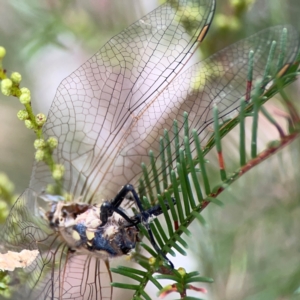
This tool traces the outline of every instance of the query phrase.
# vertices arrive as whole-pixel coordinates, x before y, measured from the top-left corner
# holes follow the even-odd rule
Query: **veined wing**
[[[262,78],[269,53],[272,41],[277,41],[277,46],[272,64],[273,78],[278,70],[274,70],[280,50],[279,46],[284,26],[277,26],[262,31],[250,37],[228,47],[200,63],[195,65],[175,78],[162,93],[158,95],[151,101],[145,101],[139,107],[136,114],[132,113],[124,126],[117,134],[118,142],[113,141],[107,146],[105,160],[91,158],[85,153],[80,157],[87,160],[81,161],[82,168],[80,174],[87,174],[84,184],[79,185],[83,188],[81,194],[85,196],[88,195],[91,200],[96,193],[107,199],[112,198],[123,184],[130,183],[136,185],[141,173],[140,162],[149,163],[148,152],[151,148],[158,157],[159,139],[163,134],[164,129],[170,129],[174,119],[178,120],[181,133],[183,124],[182,116],[184,111],[188,112],[190,128],[195,128],[202,140],[205,136],[205,130],[212,122],[212,110],[213,104],[217,104],[220,118],[224,120],[240,107],[240,99],[246,94],[248,55],[251,48],[254,52],[253,82]],[[298,33],[291,26],[287,26],[288,33],[283,65],[292,63],[299,49]],[[76,160],[72,160],[71,165],[74,169]],[[154,177],[151,178],[154,188]],[[172,156],[175,160],[175,152]],[[76,187],[80,184],[76,182]]]
[[[215,0],[180,0],[178,1],[169,1],[130,26],[107,43],[90,59],[61,83],[58,89],[49,113],[48,119],[44,127],[45,136],[54,136],[58,138],[59,144],[55,154],[57,161],[65,166],[64,189],[75,197],[82,196],[83,201],[95,201],[94,193],[103,198],[111,199],[120,187],[128,182],[127,178],[132,177],[140,172],[140,168],[131,168],[124,172],[124,165],[118,168],[116,164],[123,148],[129,142],[127,138],[136,120],[142,117],[145,107],[149,106],[166,87],[186,63],[206,34],[212,19],[215,7]],[[52,182],[51,175],[44,163],[37,163],[34,168],[30,187],[37,191]],[[118,189],[114,183],[109,184],[106,176],[113,168],[118,174]],[[136,136],[136,144],[142,143],[142,137]],[[91,187],[96,185],[103,187],[92,191]]]
[[[122,148],[121,155],[117,158],[124,166],[129,165],[133,168],[137,168],[140,162],[149,163],[148,151],[153,149],[155,158],[159,157],[159,140],[164,134],[164,130],[168,129],[172,142],[172,128],[174,119],[178,120],[179,134],[184,137],[183,118],[184,111],[188,113],[189,128],[197,130],[200,141],[203,143],[209,132],[208,128],[213,122],[212,111],[215,103],[218,107],[220,121],[224,122],[239,113],[240,99],[246,95],[249,58],[249,51],[253,50],[254,54],[253,73],[253,83],[257,82],[263,78],[272,42],[277,44],[273,59],[270,63],[269,81],[265,84],[272,81],[280,70],[294,63],[300,47],[299,34],[293,26],[276,26],[263,30],[220,51],[202,62],[196,64],[175,78],[165,91],[152,103],[145,110],[142,117],[138,119],[132,128],[127,139],[128,143]],[[284,28],[288,29],[285,49],[281,49],[280,45]],[[149,178],[151,185],[150,190],[155,190],[154,174],[150,171]],[[127,178],[133,185],[137,185],[141,175]],[[105,179],[112,184],[116,175],[115,169]],[[172,167],[176,170],[176,154],[174,149],[172,155],[174,163]],[[157,166],[157,173],[162,181],[162,166]],[[282,65],[278,66],[279,55],[283,55]],[[140,137],[138,144],[134,141],[136,136]],[[195,151],[195,146],[191,143],[191,151]],[[126,173],[125,167],[122,172]]]
[[[109,270],[108,262],[96,257],[91,256],[74,254],[68,251],[68,246],[59,238],[58,234],[51,230],[48,223],[34,215],[37,194],[28,188],[19,198],[14,205],[7,220],[2,237],[2,241],[8,250],[19,252],[24,249],[33,250],[39,249],[39,255],[35,261],[28,267],[14,272],[11,284],[12,299],[17,300],[59,300],[63,299],[82,300],[112,300],[111,274]]]
[[[144,103],[142,107],[142,113],[130,120],[130,130],[124,130],[122,144],[118,150],[118,154],[100,182],[98,180],[98,175],[102,168],[98,165],[88,178],[86,188],[86,192],[100,191],[100,194],[108,197],[120,188],[120,184],[130,183],[137,186],[141,175],[141,162],[149,163],[149,150],[153,150],[156,158],[159,154],[159,140],[164,134],[165,128],[171,132],[174,118],[178,121],[180,133],[183,137],[183,113],[188,112],[189,125],[190,129],[196,129],[202,142],[206,135],[205,130],[213,121],[212,110],[214,104],[218,105],[220,119],[224,121],[240,108],[240,100],[246,93],[249,51],[254,50],[253,83],[263,77],[271,45],[274,40],[278,43],[271,66],[270,82],[282,66],[292,64],[299,50],[299,37],[297,31],[292,26],[286,26],[288,33],[284,58],[281,66],[277,68],[278,58],[281,51],[280,43],[284,26],[276,26],[259,32],[224,49],[202,62],[196,64],[175,78],[167,88],[150,103]],[[153,173],[150,177],[152,189],[155,190],[155,183]],[[175,162],[176,154],[174,150],[172,156]],[[159,175],[162,171],[161,167],[157,166]],[[191,145],[191,150],[194,151],[194,145]]]
[[[58,137],[59,145],[55,153],[56,161],[66,166],[65,190],[86,200],[95,181],[105,187],[105,173],[116,167],[116,160],[127,141],[125,132],[130,132],[135,116],[141,114],[144,110],[167,86],[186,63],[204,37],[212,19],[216,0],[181,0],[168,2],[146,16],[112,39],[94,56],[61,83],[59,87],[44,128],[45,135]],[[40,255],[32,265],[19,273],[20,282],[15,281],[16,286],[14,299],[77,299],[112,299],[111,289],[108,285],[110,274],[105,263],[94,257],[71,255],[66,246],[50,228],[48,224],[38,216],[36,199],[36,195],[48,183],[52,183],[50,171],[42,162],[35,165],[30,186],[17,201],[11,211],[3,233],[3,237],[6,248],[14,251],[39,249]],[[121,186],[126,183],[127,177],[124,173],[119,178],[117,190],[113,190],[114,183],[100,194],[104,197],[113,197]],[[139,174],[140,170],[133,170],[133,174]]]
[[[218,53],[201,64],[195,66],[171,81],[202,39],[211,20],[215,2],[203,1],[196,14],[195,20],[188,27],[192,36],[187,35],[183,20],[187,13],[191,14],[196,12],[190,8],[194,1],[180,2],[176,9],[169,2],[130,27],[107,44],[89,61],[63,81],[59,88],[45,128],[46,136],[56,136],[60,142],[56,154],[57,160],[66,166],[65,189],[76,196],[82,195],[88,201],[95,192],[108,199],[114,196],[122,185],[129,182],[135,184],[141,172],[140,161],[147,162],[147,153],[149,149],[158,149],[159,136],[163,134],[163,129],[171,129],[172,119],[176,118],[182,124],[182,113],[187,110],[191,128],[196,128],[199,134],[204,134],[204,129],[212,122],[211,113],[212,103],[218,103],[221,117],[225,117],[239,107],[239,100],[245,93],[248,51],[253,48],[255,54],[254,77],[258,78],[263,74],[269,49],[268,45],[274,40],[279,41],[282,27],[275,27],[257,34]],[[68,254],[66,247],[35,214],[35,194],[29,189],[18,200],[12,210],[7,222],[3,236],[10,250],[39,249],[40,255],[33,265],[20,273],[20,281],[25,280],[19,293],[14,295],[14,299],[111,299],[112,295],[108,283],[109,273],[104,262],[93,257],[75,256]],[[52,179],[47,167],[40,163],[35,166],[31,186],[37,192]],[[292,62],[299,47],[298,37],[293,29],[289,28],[284,64]]]

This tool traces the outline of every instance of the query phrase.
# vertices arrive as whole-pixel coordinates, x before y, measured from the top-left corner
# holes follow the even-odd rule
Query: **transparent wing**
[[[154,150],[154,157],[159,157],[159,140],[164,134],[166,128],[169,132],[172,141],[173,119],[178,120],[179,133],[183,138],[183,116],[184,112],[188,113],[189,128],[197,130],[200,141],[204,141],[210,130],[205,130],[213,123],[212,112],[215,103],[218,107],[220,122],[224,122],[237,114],[240,104],[240,99],[246,94],[249,50],[254,50],[253,81],[254,83],[263,78],[271,45],[274,40],[277,45],[270,69],[270,83],[283,66],[292,64],[299,50],[299,33],[291,26],[276,26],[264,30],[225,48],[202,62],[196,64],[175,78],[165,91],[153,102],[145,108],[142,116],[136,120],[126,138],[127,142],[122,148],[111,173],[106,176],[107,181],[116,187],[118,182],[118,173],[130,174],[126,179],[134,185],[138,185],[138,181],[141,176],[140,172],[137,176],[127,171],[130,165],[129,170],[138,169],[141,162],[149,163],[149,149]],[[285,50],[280,48],[283,28],[287,28],[287,40]],[[285,51],[282,65],[278,67],[278,57]],[[150,174],[151,189],[155,190],[154,176]],[[172,169],[176,169],[176,155],[175,150],[172,154],[174,164]],[[157,166],[158,177],[162,172],[162,167]],[[123,171],[119,172],[119,166],[124,166]],[[191,143],[191,151],[195,149]],[[135,142],[138,136],[138,143]]]
[[[123,136],[121,142],[113,145],[111,149],[116,149],[117,154],[99,182],[99,174],[102,166],[97,163],[92,173],[88,176],[85,187],[86,194],[96,191],[110,199],[121,186],[127,183],[131,183],[136,186],[141,175],[141,162],[149,163],[148,150],[153,150],[156,158],[159,154],[159,140],[165,129],[171,131],[174,118],[179,121],[180,134],[183,132],[183,113],[188,111],[189,119],[189,125],[191,129],[196,129],[201,139],[205,138],[205,130],[212,122],[212,108],[214,103],[218,105],[220,120],[225,121],[239,108],[240,99],[246,94],[248,57],[250,49],[254,51],[253,81],[262,79],[267,61],[272,41],[277,41],[277,46],[271,68],[273,78],[278,70],[277,66],[279,54],[281,50],[279,45],[282,37],[283,25],[264,30],[221,51],[202,62],[195,65],[174,79],[167,88],[150,102],[146,102],[141,105],[138,113],[131,116],[129,129],[125,128],[118,134]],[[293,62],[299,48],[298,32],[288,25],[288,36],[283,64],[288,64]],[[155,188],[153,175],[150,179],[153,183],[152,187]],[[173,151],[173,159],[177,155]],[[158,173],[162,172],[158,166]]]
[[[112,198],[125,182],[136,183],[141,172],[140,165],[141,161],[148,162],[148,149],[159,149],[159,137],[163,135],[163,130],[171,128],[173,119],[179,120],[179,127],[182,132],[182,116],[184,111],[188,112],[190,127],[197,130],[203,140],[206,136],[205,130],[212,122],[211,111],[214,103],[218,105],[220,118],[224,121],[230,114],[239,109],[240,98],[245,95],[247,78],[248,53],[251,48],[254,52],[254,62],[253,77],[254,81],[262,77],[272,41],[280,41],[283,25],[267,29],[228,47],[200,63],[195,65],[174,79],[172,83],[159,95],[151,102],[147,102],[142,108],[140,116],[133,119],[130,129],[122,132],[122,144],[118,144],[118,154],[102,180],[106,180],[103,187],[98,181],[98,174],[101,170],[98,164],[89,176],[84,191],[104,189],[103,194]],[[24,249],[40,249],[40,256],[34,265],[28,269],[26,278],[28,293],[32,292],[32,299],[47,299],[47,295],[56,295],[59,291],[71,299],[81,299],[96,299],[102,290],[104,294],[109,291],[106,280],[110,277],[105,265],[100,267],[101,262],[93,258],[79,257],[67,258],[66,250],[53,233],[41,219],[37,218],[35,198],[33,191],[27,190],[16,203],[8,219],[3,237],[10,249],[16,251]],[[298,33],[291,27],[287,27],[288,31],[285,57],[282,64],[292,63],[299,48]],[[276,49],[273,65],[276,65],[280,47]],[[102,272],[108,275],[103,277],[98,275]],[[27,295],[24,289],[21,295]],[[275,67],[273,75],[278,71]],[[97,271],[93,268],[99,265]],[[150,181],[154,182],[151,176]]]
[[[59,300],[63,299],[84,300],[112,300],[111,275],[106,262],[98,258],[72,254],[68,251],[68,247],[59,239],[58,235],[51,230],[46,222],[41,219],[34,216],[36,193],[29,189],[27,189],[16,202],[7,220],[3,233],[2,239],[8,250],[19,252],[24,249],[33,250],[39,250],[39,255],[35,261],[29,267],[13,272],[14,277],[11,282],[12,299],[17,300],[29,299],[32,300]]]
[[[94,103],[97,108],[97,116],[91,115],[96,111],[83,109],[88,105],[86,96],[79,97],[79,90],[74,90],[76,100],[64,101],[58,106],[60,97],[55,99],[46,128],[46,133],[50,135],[54,134],[60,139],[61,147],[58,152],[59,161],[67,164],[68,171],[67,176],[68,191],[82,195],[86,201],[96,201],[103,198],[112,199],[121,186],[127,183],[136,184],[141,174],[141,162],[148,163],[148,152],[151,148],[158,156],[159,139],[163,134],[163,130],[171,128],[173,120],[177,119],[181,125],[183,112],[188,112],[190,128],[194,128],[204,137],[204,131],[212,122],[212,104],[218,104],[220,118],[227,118],[239,107],[240,99],[246,93],[248,55],[251,48],[254,52],[253,82],[262,77],[272,41],[277,41],[277,46],[273,63],[277,63],[283,26],[278,26],[264,30],[221,51],[201,63],[195,65],[185,72],[176,77],[162,92],[154,94],[152,98],[145,99],[142,93],[140,98],[136,99],[138,106],[129,106],[133,97],[127,102],[117,102],[113,98],[105,102],[102,98]],[[283,64],[292,63],[299,48],[298,33],[288,25],[288,36]],[[65,109],[66,119],[53,120],[54,110],[62,110],[67,105],[73,105],[73,108]],[[36,178],[44,179],[43,175],[48,173],[38,166],[32,183],[40,182]],[[102,110],[103,103],[107,103],[110,114],[103,115],[103,111],[107,113],[106,109]],[[149,83],[146,79],[138,91],[143,92],[144,85],[148,89]],[[115,122],[123,112],[126,116],[121,123]],[[70,130],[62,135],[63,128]],[[63,86],[64,93],[71,92]],[[94,134],[98,135],[96,139],[92,138]],[[85,93],[92,92],[85,89]],[[115,126],[111,127],[112,124],[120,124]],[[156,73],[156,68],[151,71]],[[67,123],[62,126],[62,121]],[[90,127],[90,132],[85,131]],[[70,134],[70,142],[67,141]],[[68,160],[63,159],[68,156]]]
[[[66,170],[65,189],[76,197],[82,195],[86,201],[91,194],[90,189],[95,182],[102,183],[105,192],[101,193],[100,189],[95,190],[103,197],[111,199],[127,180],[126,173],[119,174],[121,179],[116,190],[112,190],[115,182],[105,190],[106,173],[111,174],[111,170],[116,167],[116,160],[127,141],[126,135],[134,123],[135,115],[141,115],[145,107],[151,103],[172,80],[186,63],[204,37],[211,22],[215,6],[215,0],[181,0],[168,2],[129,27],[111,40],[95,55],[60,84],[44,128],[45,136],[54,136],[58,138],[59,144],[55,156],[58,163],[64,164]],[[2,235],[6,249],[14,251],[38,249],[40,254],[32,265],[18,273],[12,283],[13,299],[74,299],[78,300],[93,299],[112,299],[112,291],[110,286],[111,276],[106,263],[94,257],[72,255],[59,237],[39,215],[37,209],[36,196],[47,183],[52,183],[51,174],[45,165],[40,163],[35,165],[30,186],[16,202],[10,213]],[[141,170],[133,170],[135,176]]]
[[[116,158],[122,156],[121,151],[129,141],[127,137],[135,123],[143,114],[145,108],[150,105],[181,69],[186,63],[204,37],[212,20],[216,0],[182,0],[178,1],[169,1],[144,17],[113,38],[106,44],[90,59],[62,82],[59,86],[46,123],[44,127],[45,136],[54,136],[58,138],[59,145],[55,154],[58,162],[65,165],[66,171],[64,188],[76,197],[82,196],[83,201],[91,201],[91,187],[96,183],[103,188],[95,190],[99,197],[110,199],[123,184],[127,183],[127,179],[140,172],[140,167],[129,170],[124,170],[122,165],[117,171]],[[52,183],[51,175],[47,168],[42,162],[34,166],[30,187],[37,191],[45,187],[46,183]],[[113,168],[118,174],[118,188],[110,184],[107,175],[111,173]],[[137,145],[142,141],[142,137],[134,136]]]

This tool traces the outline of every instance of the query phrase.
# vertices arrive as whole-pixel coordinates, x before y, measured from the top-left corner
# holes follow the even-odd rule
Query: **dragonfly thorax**
[[[75,251],[79,254],[93,254],[103,258],[120,256],[129,253],[135,246],[138,240],[138,230],[133,226],[129,226],[127,221],[117,213],[113,213],[107,220],[107,222],[103,225],[100,217],[101,205],[90,205],[83,203],[66,203],[62,201],[50,203],[50,210],[46,212],[45,216],[51,228],[56,231],[69,247],[71,250]]]

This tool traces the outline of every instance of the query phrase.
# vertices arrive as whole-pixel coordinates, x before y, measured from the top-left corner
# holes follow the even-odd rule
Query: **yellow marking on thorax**
[[[88,240],[92,240],[95,236],[95,233],[90,231],[86,231],[86,235]]]
[[[72,238],[76,241],[80,241],[81,239],[81,238],[78,232],[74,230],[72,232]]]

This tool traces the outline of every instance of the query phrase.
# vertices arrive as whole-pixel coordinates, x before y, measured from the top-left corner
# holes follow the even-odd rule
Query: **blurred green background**
[[[208,225],[204,228],[196,223],[192,224],[193,237],[190,241],[191,247],[188,258],[177,257],[174,261],[177,267],[183,266],[189,271],[195,270],[195,262],[199,265],[199,271],[205,276],[209,276],[215,279],[215,283],[208,286],[207,299],[248,299],[300,299],[300,294],[293,294],[300,285],[300,243],[299,239],[300,217],[299,203],[300,197],[299,153],[300,142],[296,141],[285,149],[249,172],[222,194],[220,198],[226,205],[222,208],[211,205],[203,212]],[[93,54],[111,37],[128,25],[159,5],[159,1],[115,0],[88,0],[84,1],[58,0],[39,1],[35,0],[0,0],[0,44],[8,50],[4,65],[8,72],[19,71],[23,76],[23,85],[31,89],[34,112],[47,112],[59,83]],[[211,28],[203,44],[201,55],[205,57],[241,38],[273,24],[291,23],[300,30],[299,16],[300,6],[299,0],[282,1],[278,0],[241,1],[233,0],[222,0],[217,2],[217,12]],[[16,116],[17,111],[22,108],[16,99],[0,96],[0,172],[5,172],[15,185],[16,193],[20,193],[28,186],[34,154],[32,143],[34,139],[33,133],[25,128]],[[234,170],[236,163],[234,155],[237,151],[237,131],[233,131],[229,136],[224,139],[226,163],[229,169]],[[276,131],[266,123],[260,138],[261,144],[264,148],[268,141],[278,138]],[[291,99],[298,100],[299,88],[297,82],[287,90]],[[211,165],[215,163],[215,153],[210,154]],[[166,299],[174,299],[173,295]]]

